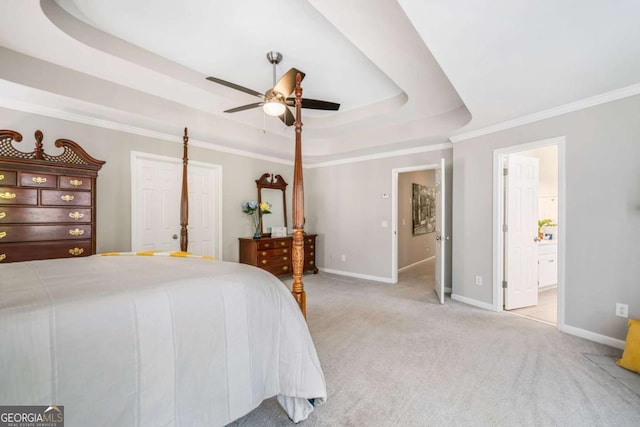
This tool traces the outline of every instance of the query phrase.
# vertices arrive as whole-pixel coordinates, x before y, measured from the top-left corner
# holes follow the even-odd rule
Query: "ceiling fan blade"
[[[301,106],[302,108],[319,110],[326,110],[335,111],[339,110],[340,104],[332,102],[312,99],[302,98],[302,102]],[[287,98],[287,103],[294,106],[295,98],[291,97],[292,98]]]
[[[284,122],[286,126],[290,126],[294,124],[295,120],[295,118],[288,107],[286,107],[285,111],[279,118]]]
[[[289,96],[293,92],[295,88],[295,84],[296,74],[300,73],[303,80],[306,74],[294,68],[292,68],[284,74],[273,89],[273,91],[281,94],[285,97]]]
[[[206,77],[207,80],[235,89],[251,95],[257,96],[261,98],[265,98],[263,94],[253,90],[233,83],[213,77]]]
[[[263,105],[265,103],[261,102],[256,102],[258,103],[254,103],[242,106],[237,107],[227,110],[223,111],[226,113],[233,113],[250,109],[258,107]]]

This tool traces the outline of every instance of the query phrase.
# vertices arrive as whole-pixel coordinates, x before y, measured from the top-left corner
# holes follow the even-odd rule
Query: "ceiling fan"
[[[264,94],[256,91],[224,80],[213,77],[208,77],[206,79],[237,90],[259,97],[262,101],[229,109],[224,111],[226,113],[233,113],[262,106],[265,113],[272,116],[278,116],[287,126],[291,126],[295,120],[294,116],[288,107],[293,105],[295,98],[290,97],[295,88],[295,82],[296,74],[300,73],[303,79],[306,74],[294,68],[292,68],[283,75],[276,84],[276,65],[280,63],[283,57],[281,53],[275,51],[267,52],[266,58],[273,65],[273,88],[268,89]],[[326,101],[302,98],[302,108],[321,110],[331,110],[335,111],[339,109],[340,104]]]

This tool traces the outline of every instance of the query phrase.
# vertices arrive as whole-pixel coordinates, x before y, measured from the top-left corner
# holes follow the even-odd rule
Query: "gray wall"
[[[640,317],[640,264],[638,260],[640,236],[640,96],[636,96],[454,144],[453,153],[454,182],[453,195],[453,293],[491,305],[493,299],[491,281],[485,280],[483,287],[475,285],[475,275],[492,278],[492,192],[493,150],[501,148],[561,136],[566,136],[566,293],[565,324],[570,326],[617,339],[625,339],[626,319],[614,316],[615,302],[629,303],[629,315],[633,318]]]
[[[446,209],[445,226],[449,228],[451,223],[451,149],[446,149],[408,155],[314,168],[305,170],[305,214],[307,221],[306,229],[319,233],[317,260],[319,266],[327,269],[384,280],[392,278],[392,250],[391,246],[392,228],[392,198],[382,199],[382,193],[392,194],[392,169],[437,164],[441,158],[445,158]],[[446,250],[445,285],[450,286],[451,247],[447,244]],[[387,229],[381,226],[383,220],[388,222]],[[340,260],[344,253],[346,261]]]
[[[412,208],[413,192],[413,183],[435,188],[435,170],[420,171],[400,173],[398,179],[398,268],[406,267],[426,259],[435,255],[435,232],[416,235],[413,234],[413,212]]]
[[[130,151],[137,151],[173,157],[182,158],[182,129],[190,123],[180,123],[175,126],[176,143],[131,134],[18,111],[0,108],[2,128],[18,131],[23,135],[23,140],[15,146],[24,151],[32,151],[34,147],[34,133],[37,128],[43,131],[45,151],[54,155],[60,151],[53,144],[57,138],[73,139],[93,157],[106,162],[99,173],[97,184],[97,252],[120,251],[129,251],[131,238],[131,190]],[[292,182],[293,170],[290,166],[191,146],[189,152],[190,160],[222,165],[222,216],[223,220],[222,239],[223,260],[238,261],[238,237],[249,237],[252,233],[249,219],[241,210],[241,203],[246,200],[257,200],[256,179],[266,172],[282,175],[288,183]],[[291,200],[289,188],[286,199]]]

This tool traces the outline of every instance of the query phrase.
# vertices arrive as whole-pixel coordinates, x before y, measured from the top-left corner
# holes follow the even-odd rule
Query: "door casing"
[[[136,247],[140,241],[139,231],[135,230],[135,219],[140,213],[137,209],[137,204],[135,200],[136,191],[138,184],[136,177],[136,170],[138,163],[138,159],[143,159],[162,162],[173,163],[180,166],[177,170],[181,172],[182,159],[143,152],[132,151],[130,159],[131,167],[131,248]],[[210,220],[215,224],[214,228],[215,250],[215,258],[222,259],[222,226],[221,222],[222,214],[222,166],[215,164],[189,160],[190,165],[211,169],[213,170],[216,177],[215,179],[217,187],[215,191],[216,198],[215,203],[215,210],[211,214]],[[176,198],[176,211],[179,212],[179,193]],[[181,229],[178,222],[177,230]],[[179,221],[179,213],[177,217]]]
[[[391,283],[396,284],[398,280],[398,190],[399,173],[403,173],[421,171],[434,170],[440,167],[440,163],[432,163],[434,164],[429,164],[392,169],[392,229],[391,238],[392,250]],[[445,290],[450,292],[450,288],[445,285]],[[443,181],[445,178],[445,172],[443,169]],[[442,218],[443,222],[446,222],[446,218]],[[445,195],[445,204],[446,202],[446,193]]]
[[[493,290],[493,302],[492,307],[494,311],[499,312],[503,311],[503,292],[502,288],[503,272],[503,260],[502,222],[504,195],[504,183],[503,179],[504,157],[509,154],[556,145],[558,149],[558,224],[558,248],[557,327],[560,331],[565,329],[565,257],[567,228],[566,217],[566,142],[565,136],[561,136],[529,143],[516,145],[494,150],[493,155],[493,260],[493,272],[492,276]]]

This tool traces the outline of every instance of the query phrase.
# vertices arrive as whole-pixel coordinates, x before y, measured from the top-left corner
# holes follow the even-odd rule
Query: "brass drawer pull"
[[[314,252],[310,252],[309,255],[310,256],[314,256]]]
[[[2,219],[6,217],[6,213],[4,212],[0,212],[0,219]]]
[[[283,252],[284,253],[288,253],[288,249],[284,249]]]
[[[72,201],[76,198],[72,195],[67,195],[69,194],[61,196],[61,200],[68,202]]]
[[[311,259],[309,262],[310,265],[313,265],[314,263],[313,259],[312,261]]]
[[[310,245],[309,248],[312,249],[314,248],[314,245]]]
[[[84,214],[76,211],[77,212],[73,212],[69,213],[69,217],[75,220],[79,220],[83,218],[84,216]]]
[[[4,192],[6,193],[0,193],[0,199],[5,199],[7,200],[16,198],[16,194],[14,193]]]
[[[0,261],[4,261],[2,260],[6,259],[6,254],[2,253],[4,254],[0,254]]]
[[[289,267],[287,266],[283,266],[282,269],[284,271],[288,271]]]
[[[270,246],[271,245],[267,243],[263,246],[265,246],[265,248],[269,248]]]
[[[264,265],[265,265],[269,262],[267,260],[263,260],[260,262]]]
[[[32,177],[32,181],[37,184],[43,184],[47,182],[47,178],[45,177]]]
[[[7,233],[5,232],[0,232],[0,239],[4,239],[2,238],[6,237]]]
[[[83,182],[82,180],[73,179],[69,181],[70,185],[75,186],[81,186]]]
[[[0,174],[0,181],[4,180],[5,176],[2,174]]]
[[[283,241],[284,242],[280,242],[281,247],[282,246],[286,246],[287,243]]]
[[[79,236],[83,235],[85,231],[81,229],[75,228],[77,229],[73,229],[69,230],[69,234],[73,236]]]
[[[286,261],[288,260],[288,257],[283,257],[283,260]]]
[[[69,249],[68,253],[73,256],[77,256],[81,255],[84,251],[84,249],[76,247],[72,249]]]
[[[266,250],[265,252],[264,250],[261,254],[262,256],[266,256],[267,254]]]

